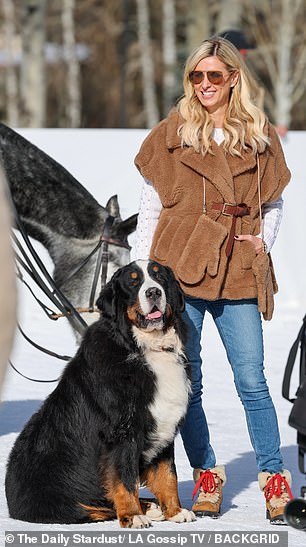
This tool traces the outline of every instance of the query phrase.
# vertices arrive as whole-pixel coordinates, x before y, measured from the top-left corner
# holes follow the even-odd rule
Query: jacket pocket
[[[158,259],[162,260],[166,258],[169,247],[169,243],[173,238],[175,234],[177,227],[177,222],[175,218],[163,217],[159,222],[157,226],[157,230],[154,238],[152,247],[154,256],[158,261]]]
[[[239,251],[238,256],[240,256],[240,260],[241,266],[243,270],[251,270],[253,262],[256,256],[255,245],[250,241],[246,240],[242,240],[235,243],[235,246],[237,246]],[[237,219],[236,232],[238,234],[249,234],[253,235],[258,234],[260,231],[259,225],[257,231],[257,223],[248,216],[240,218]]]
[[[159,220],[156,232],[154,237],[151,252],[155,260],[166,261],[172,268],[176,264],[187,241],[193,229],[194,223],[195,222],[194,217],[186,216],[165,216]]]
[[[241,260],[241,264],[243,269],[251,269],[252,267],[253,262],[256,256],[255,248],[252,242],[245,240],[238,242],[240,253]]]
[[[204,277],[206,272],[212,277],[217,276],[220,257],[220,253],[221,247],[228,233],[226,228],[222,225],[212,220],[204,214],[198,220],[196,225],[193,230],[181,255],[177,265],[177,274],[180,280],[187,284],[195,284],[200,282]]]

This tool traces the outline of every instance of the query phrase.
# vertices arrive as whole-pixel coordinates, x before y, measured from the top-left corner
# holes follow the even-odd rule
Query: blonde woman
[[[184,95],[174,110],[153,129],[142,145],[135,162],[144,179],[134,253],[134,259],[151,258],[172,267],[186,296],[185,316],[189,327],[189,337],[185,352],[192,366],[193,391],[187,414],[180,431],[195,481],[193,512],[200,516],[219,516],[222,499],[222,488],[226,481],[225,467],[217,464],[202,404],[201,337],[203,321],[206,311],[212,315],[232,369],[236,389],[244,408],[249,433],[259,471],[259,485],[265,496],[267,515],[272,523],[282,522],[284,507],[290,497],[290,471],[284,470],[277,419],[264,374],[261,314],[268,320],[273,316],[273,295],[277,289],[270,253],[278,231],[282,215],[282,192],[290,178],[276,131],[256,104],[256,85],[237,49],[224,38],[212,38],[203,42],[187,59],[184,76]]]

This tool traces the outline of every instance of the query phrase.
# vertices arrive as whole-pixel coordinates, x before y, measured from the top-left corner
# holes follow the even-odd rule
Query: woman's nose
[[[202,83],[202,87],[205,88],[209,87],[211,84],[211,83],[208,78],[206,73],[204,73],[204,77]]]

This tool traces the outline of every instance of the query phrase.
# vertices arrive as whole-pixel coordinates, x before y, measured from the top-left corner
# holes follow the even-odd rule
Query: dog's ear
[[[108,317],[113,320],[116,316],[116,296],[114,288],[114,284],[112,280],[106,284],[106,285],[102,290],[96,302],[96,305],[101,312],[102,312],[104,316]]]
[[[122,267],[113,274],[110,280],[105,286],[102,290],[96,302],[96,305],[103,315],[108,317],[113,320],[117,319],[118,298],[119,292],[119,281],[121,274]]]
[[[183,312],[185,309],[185,297],[183,292],[178,281],[175,276],[172,269],[170,267],[166,267],[169,273],[169,287],[170,291],[171,301],[176,303],[176,310],[174,311]]]
[[[177,294],[178,307],[178,311],[183,312],[184,312],[185,308],[185,297],[183,292],[178,281],[175,278],[175,282]]]

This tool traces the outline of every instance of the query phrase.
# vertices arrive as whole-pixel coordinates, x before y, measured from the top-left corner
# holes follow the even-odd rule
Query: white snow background
[[[221,517],[215,520],[207,517],[188,524],[154,523],[151,531],[269,531],[289,530],[289,547],[305,546],[306,534],[288,527],[272,526],[265,518],[265,504],[263,495],[258,486],[255,458],[249,439],[242,407],[234,388],[231,372],[222,345],[212,321],[206,316],[203,332],[203,352],[205,383],[203,400],[208,419],[212,440],[218,459],[218,463],[226,466],[227,482],[225,486]],[[284,143],[285,154],[292,173],[292,183],[285,192],[285,215],[278,239],[272,253],[280,287],[272,322],[264,322],[266,375],[278,414],[284,460],[293,477],[293,495],[298,496],[306,478],[298,471],[298,455],[295,430],[288,426],[288,416],[292,406],[280,396],[284,369],[289,350],[299,330],[305,311],[305,196],[304,179],[306,160],[300,152],[306,148],[306,132],[290,132]],[[20,130],[21,133],[65,166],[93,195],[103,206],[112,194],[118,193],[123,219],[137,211],[140,193],[141,178],[133,164],[133,159],[146,132],[135,130]],[[6,462],[11,448],[22,427],[56,385],[52,383],[37,383],[26,380],[9,368],[1,396],[0,415],[0,510],[1,544],[4,545],[4,531],[34,531],[47,530],[53,533],[61,531],[119,531],[118,521],[81,525],[38,525],[9,519],[4,490],[4,482]],[[74,337],[64,318],[52,323],[43,313],[26,290],[19,286],[19,319],[26,333],[38,343],[58,352],[73,355],[76,349]],[[17,334],[11,361],[25,375],[40,379],[53,379],[59,376],[64,363],[37,351]],[[181,439],[176,437],[176,463],[178,474],[180,495],[183,506],[190,508],[192,504],[191,496],[193,488],[192,473],[182,446]],[[45,251],[40,245],[35,245],[51,272],[52,265]],[[297,386],[297,369],[293,381],[293,395]]]

